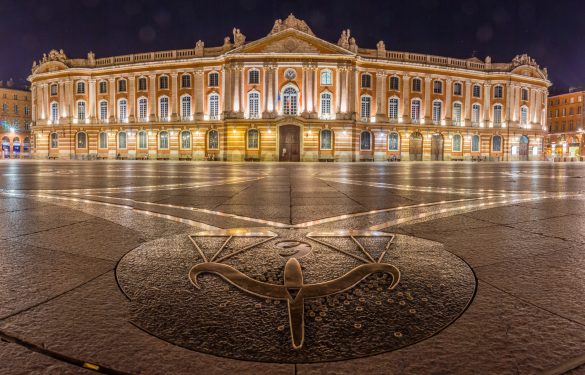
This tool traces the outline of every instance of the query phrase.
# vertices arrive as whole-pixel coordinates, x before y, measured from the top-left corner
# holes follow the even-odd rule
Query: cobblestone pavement
[[[139,373],[148,374],[237,373],[308,374],[561,374],[585,374],[585,165],[538,163],[238,163],[10,161],[0,162],[0,374]],[[309,288],[355,274],[357,269],[376,269],[338,290],[329,285],[326,296],[307,300],[299,315],[296,296],[310,296]],[[292,330],[298,317],[303,317],[304,346],[293,350]],[[381,273],[390,264],[400,271],[400,278]],[[190,268],[208,271],[190,279]],[[303,279],[291,278],[295,263]],[[288,297],[273,297],[281,291]]]

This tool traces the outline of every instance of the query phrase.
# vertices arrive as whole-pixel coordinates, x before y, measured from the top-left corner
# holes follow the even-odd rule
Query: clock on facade
[[[296,78],[296,72],[292,69],[288,69],[290,70],[285,71],[285,78],[288,80],[292,80]]]

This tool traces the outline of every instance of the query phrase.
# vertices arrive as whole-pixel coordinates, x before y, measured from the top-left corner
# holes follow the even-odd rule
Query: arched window
[[[458,82],[457,82],[453,84],[453,94],[457,96],[461,96],[462,94],[462,84]]]
[[[495,104],[493,108],[493,120],[494,126],[497,126],[501,125],[502,119],[502,106],[498,104]]]
[[[105,132],[100,132],[99,135],[99,148],[102,149],[107,149],[108,147],[108,134]]]
[[[494,135],[492,138],[492,151],[495,152],[501,152],[502,146],[502,137],[499,135]]]
[[[106,94],[107,92],[107,82],[103,80],[101,81],[100,81],[98,86],[98,90],[100,94]]]
[[[59,107],[57,102],[52,102],[51,105],[51,121],[54,123],[58,122],[59,118]]]
[[[442,86],[442,81],[438,80],[435,80],[433,83],[433,92],[436,94],[441,94],[443,90],[442,91],[443,84]]]
[[[249,118],[258,118],[260,117],[259,106],[260,96],[258,92],[254,91],[248,93],[248,106]]]
[[[524,101],[528,101],[529,93],[528,89],[524,88],[523,88],[521,92],[521,100]]]
[[[396,132],[390,132],[388,136],[388,150],[391,151],[399,151],[400,149],[400,138],[398,133]]]
[[[361,76],[361,87],[364,88],[371,88],[371,75],[368,73],[363,73]]]
[[[121,149],[126,149],[127,147],[127,133],[125,132],[119,132],[118,135],[118,148]]]
[[[473,93],[472,93],[474,98],[480,98],[481,96],[481,86],[477,84],[476,84],[474,85],[473,86]]]
[[[522,127],[526,127],[528,124],[528,109],[526,106],[522,106],[520,110],[520,124]]]
[[[398,117],[399,99],[395,97],[391,97],[389,100],[388,105],[388,114],[389,120],[394,121],[398,119]]]
[[[297,115],[298,105],[298,94],[296,88],[290,87],[285,88],[283,92],[283,113],[286,115]]]
[[[458,102],[453,103],[453,108],[452,119],[454,124],[460,126],[458,125],[462,125],[462,104]]]
[[[399,79],[397,76],[394,76],[390,77],[390,90],[399,90]]]
[[[79,149],[83,149],[87,148],[87,137],[86,133],[82,132],[78,132],[76,138],[76,148]]]
[[[161,131],[159,134],[159,149],[168,149],[169,147],[169,133],[166,131]]]
[[[332,74],[331,70],[326,69],[321,71],[321,85],[331,85],[332,83]]]
[[[479,126],[480,120],[480,116],[481,108],[480,104],[476,104],[478,103],[472,105],[472,109],[471,118],[472,126],[476,126],[475,127]]]
[[[496,85],[494,88],[494,98],[502,98],[503,96],[503,86],[499,85]]]
[[[250,149],[258,149],[259,147],[259,131],[256,129],[249,129],[247,132],[247,148]]]
[[[124,122],[126,121],[128,117],[127,114],[127,100],[125,99],[120,99],[118,102],[118,117],[119,121]]]
[[[419,99],[413,99],[411,102],[411,121],[412,123],[416,123],[420,122],[420,118],[421,102]]]
[[[56,96],[58,93],[58,85],[56,84],[51,84],[50,89],[50,95],[52,96]]]
[[[183,95],[181,98],[181,115],[182,119],[187,120],[189,120],[191,116],[191,96],[189,95]]]
[[[181,77],[181,87],[184,88],[190,88],[191,86],[191,76],[188,74],[183,74]]]
[[[181,149],[191,149],[191,132],[186,130],[185,130],[181,132]]]
[[[208,132],[208,149],[212,150],[216,150],[219,149],[219,134],[217,130],[213,129]]]
[[[215,72],[210,72],[208,78],[209,87],[218,87],[219,85],[219,73]]]
[[[362,131],[360,135],[360,150],[368,151],[371,150],[372,146],[372,134],[368,131]]]
[[[81,121],[85,120],[86,116],[86,105],[85,101],[78,101],[77,104],[77,118],[80,122]]]
[[[142,77],[138,79],[138,91],[146,91],[147,89],[147,79],[143,77]]]
[[[51,133],[50,138],[51,142],[50,143],[50,147],[53,149],[55,149],[59,147],[59,139],[58,134],[54,132],[55,133]]]
[[[127,81],[124,79],[119,79],[118,82],[118,92],[126,92],[127,90]]]
[[[214,93],[214,94],[209,95],[208,103],[209,109],[209,115],[210,119],[218,119],[219,117],[219,95]]]
[[[480,136],[476,134],[472,136],[471,152],[480,152]]]
[[[148,102],[147,98],[143,97],[142,97],[138,99],[138,115],[139,121],[146,121],[148,117]]]
[[[259,84],[259,70],[257,69],[250,69],[248,73],[248,83],[251,84]]]
[[[322,129],[320,133],[320,149],[323,150],[332,150],[332,131],[329,129]]]
[[[420,92],[421,90],[421,85],[422,87],[421,80],[418,78],[414,78],[412,81],[412,91],[415,92]]]
[[[327,92],[325,92],[321,94],[321,115],[325,117],[330,115],[331,113],[331,94]]]
[[[106,121],[108,118],[108,102],[105,100],[103,100],[99,102],[99,117],[100,121]]]
[[[77,84],[77,91],[76,89],[77,94],[85,94],[85,83],[82,81],[78,81]]]
[[[165,96],[163,96],[159,98],[159,119],[162,121],[167,121],[169,116],[169,98]]]
[[[462,150],[462,136],[459,134],[455,134],[452,139],[452,152],[461,152]]]
[[[163,75],[159,77],[159,89],[164,90],[168,89],[169,87],[169,80],[168,76],[164,75]]]
[[[147,149],[148,145],[148,140],[146,131],[140,131],[138,134],[138,148],[141,149]]]
[[[371,111],[371,97],[367,95],[363,95],[362,97],[361,95],[361,110],[360,114],[362,119],[366,121],[370,119]]]
[[[435,100],[434,102],[433,100],[432,116],[432,120],[434,124],[438,124],[441,120],[442,110],[442,102],[437,100]]]

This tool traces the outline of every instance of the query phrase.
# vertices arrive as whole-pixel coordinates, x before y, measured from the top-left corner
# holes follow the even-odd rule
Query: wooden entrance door
[[[431,141],[431,160],[435,161],[439,161],[443,160],[443,139],[442,135],[438,134],[433,134]]]
[[[300,127],[293,125],[287,125],[279,127],[279,161],[291,161],[296,162],[300,161]]]
[[[418,133],[412,133],[409,140],[409,157],[411,161],[422,161],[423,151],[423,139],[422,134]]]
[[[525,135],[524,135],[520,137],[519,154],[519,160],[528,160],[529,148],[529,138]]]

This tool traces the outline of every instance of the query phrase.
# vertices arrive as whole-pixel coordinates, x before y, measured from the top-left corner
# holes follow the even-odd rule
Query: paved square
[[[12,160],[0,164],[0,373],[90,373],[84,366],[105,373],[146,373],[150,374],[233,373],[309,374],[316,373],[431,373],[484,374],[585,373],[585,185],[585,166],[578,163],[259,163],[102,161],[98,162],[45,162]]]

